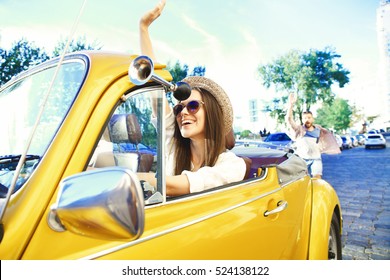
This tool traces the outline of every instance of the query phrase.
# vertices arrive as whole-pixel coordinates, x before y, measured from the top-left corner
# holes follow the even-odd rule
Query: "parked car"
[[[365,145],[366,136],[363,134],[357,134],[356,137],[358,141],[359,145]]]
[[[342,146],[344,150],[345,149],[351,149],[353,146],[351,138],[348,136],[344,135],[342,136],[341,137],[341,138],[343,142]]]
[[[336,134],[334,134],[335,138],[340,149],[341,151],[343,148],[343,141],[340,135]]]
[[[175,87],[168,82],[172,77],[163,64],[154,65],[149,58],[97,51],[85,51],[66,55],[64,60],[54,59],[32,68],[0,88],[0,156],[0,185],[1,231],[0,260],[15,259],[175,259],[341,259],[342,212],[337,194],[330,184],[323,180],[309,178],[304,160],[292,153],[242,145],[235,152],[246,161],[249,175],[241,181],[215,187],[211,190],[174,197],[166,195],[165,137],[165,118],[163,102],[167,91]],[[156,186],[139,180],[140,169],[143,158],[135,151],[119,152],[110,148],[118,144],[141,143],[146,138],[148,143],[156,143],[156,157],[149,157],[155,161],[144,171],[156,178]],[[151,97],[157,99],[156,119],[151,120],[152,105]],[[90,168],[91,159],[101,157],[99,167]],[[45,95],[48,100],[39,115]],[[142,62],[146,68],[136,68]]]
[[[292,148],[293,141],[292,140],[286,133],[282,132],[275,132],[277,133],[272,133],[267,136],[264,140],[263,142],[258,144],[259,147],[271,148],[272,149],[277,149]]]
[[[371,130],[366,133],[369,134],[379,134],[380,132],[380,131],[375,129],[371,129]]]
[[[382,134],[368,134],[366,140],[365,144],[365,148],[368,149],[376,147],[382,148],[386,148],[386,140]]]
[[[382,134],[387,132],[382,128],[383,129],[371,129],[369,132],[368,130],[368,134]]]
[[[358,139],[354,136],[350,136],[350,137],[353,147],[355,147],[359,146],[359,144]]]

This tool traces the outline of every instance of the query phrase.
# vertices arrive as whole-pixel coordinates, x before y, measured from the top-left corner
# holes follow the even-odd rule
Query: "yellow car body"
[[[342,222],[340,203],[335,190],[324,180],[313,179],[302,173],[281,178],[285,168],[289,169],[287,160],[280,164],[266,164],[262,166],[252,166],[257,176],[208,191],[174,198],[165,197],[162,184],[161,199],[147,206],[143,197],[136,197],[141,191],[139,181],[133,175],[129,176],[132,186],[127,188],[136,202],[132,204],[129,218],[134,220],[138,228],[130,235],[112,216],[107,216],[107,210],[95,205],[89,209],[85,206],[71,210],[57,206],[64,202],[64,182],[70,177],[86,174],[82,188],[87,192],[99,178],[98,170],[106,170],[111,175],[117,172],[124,176],[135,174],[124,168],[110,170],[109,166],[86,172],[92,156],[107,125],[120,104],[129,96],[152,89],[164,93],[164,86],[151,82],[137,86],[128,79],[128,69],[135,56],[98,52],[81,52],[66,56],[64,62],[77,61],[81,68],[77,73],[82,75],[74,92],[74,97],[70,100],[61,120],[55,121],[56,129],[47,124],[41,128],[43,132],[52,131],[53,135],[47,145],[42,147],[37,144],[48,140],[38,132],[34,133],[40,157],[26,173],[21,172],[18,178],[24,181],[15,190],[12,195],[4,193],[0,201],[3,210],[2,225],[2,237],[0,245],[0,259],[114,259],[312,259],[329,259],[330,238],[337,239],[336,250],[340,259],[341,245],[340,241]],[[12,95],[14,85],[30,76],[56,66],[58,60],[53,60],[28,71],[5,85],[0,92],[0,99]],[[167,81],[172,80],[169,72],[163,69],[165,65],[154,65],[154,73]],[[7,176],[11,176],[6,169],[10,156],[0,159],[0,170]],[[0,150],[2,155],[17,153],[13,148],[8,151]],[[70,65],[63,75],[67,77],[74,69]],[[38,106],[18,109],[40,111]],[[155,141],[163,144],[160,134]],[[132,104],[143,106],[139,101],[135,100]],[[161,161],[155,161],[159,170]],[[3,145],[13,147],[8,141]],[[275,213],[264,214],[275,209]],[[113,203],[110,209],[118,206]],[[157,153],[155,159],[162,156]],[[55,229],[56,223],[61,229]],[[53,120],[48,117],[48,124]],[[13,105],[21,107],[21,103]],[[72,87],[68,84],[66,90]]]

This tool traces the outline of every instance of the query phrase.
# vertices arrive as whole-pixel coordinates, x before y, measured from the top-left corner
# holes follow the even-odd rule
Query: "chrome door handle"
[[[288,205],[287,201],[280,201],[276,204],[278,205],[277,208],[274,209],[269,211],[264,212],[264,216],[266,217],[273,214],[278,213],[286,209]]]

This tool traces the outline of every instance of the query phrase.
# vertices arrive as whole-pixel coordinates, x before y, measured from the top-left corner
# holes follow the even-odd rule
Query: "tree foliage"
[[[26,39],[22,38],[22,39],[12,45],[11,49],[7,51],[1,48],[0,49],[0,86],[4,84],[8,81],[14,76],[18,74],[23,71],[27,70],[31,66],[45,61],[50,58],[44,51],[30,43]]]
[[[182,80],[187,77],[189,72],[189,68],[187,64],[181,65],[180,61],[176,61],[176,63],[172,65],[169,61],[167,65],[167,70],[169,71],[172,76],[173,80],[171,82],[176,83]],[[191,76],[204,76],[207,69],[203,66],[195,66],[191,74]],[[172,95],[173,94],[169,93],[167,95],[168,102],[173,105]]]
[[[353,113],[353,109],[348,103],[345,99],[336,98],[332,104],[332,105],[325,103],[321,108],[317,110],[316,122],[324,127],[331,128],[340,134],[344,130],[350,127],[351,123],[351,117]]]
[[[42,49],[27,41],[27,40],[23,38],[12,45],[11,49],[7,50],[0,48],[0,86],[8,82],[11,78],[32,66],[43,62],[49,59],[60,55],[66,47],[66,41],[64,40],[58,42],[53,52],[52,56],[50,56]],[[77,39],[71,41],[68,48],[68,52],[71,52],[83,50],[87,50],[102,49],[96,42],[89,44],[87,43],[85,37],[80,37]]]
[[[295,92],[298,97],[296,107],[295,114],[299,115],[300,120],[303,111],[310,110],[311,106],[319,101],[329,104],[333,102],[335,96],[332,91],[332,87],[336,82],[340,88],[349,82],[349,71],[343,67],[343,65],[335,61],[341,57],[331,47],[327,47],[323,50],[317,50],[313,49],[307,52],[303,52],[294,50],[266,65],[259,66],[258,71],[265,87],[269,88],[273,85],[277,92],[284,94],[279,99],[281,105],[286,103],[289,92]],[[272,112],[278,121],[283,121],[285,112],[282,109],[283,105],[276,108],[272,108]]]
[[[75,40],[73,38],[69,44],[67,51],[67,53],[79,51],[84,50],[100,50],[101,48],[100,44],[96,41],[91,44],[87,43],[85,35],[84,37],[80,37]],[[66,47],[67,41],[66,39],[59,41],[54,49],[53,53],[53,57],[60,56]]]
[[[250,130],[243,130],[242,132],[241,130],[240,137],[240,138],[244,139],[249,137],[252,133]]]
[[[371,116],[367,116],[367,120],[369,124],[371,124],[377,119],[381,116],[379,115],[369,115]]]
[[[171,74],[173,79],[172,82],[178,82],[189,76],[189,68],[187,64],[181,65],[180,61],[176,61],[176,63],[172,65],[169,61],[167,65],[167,69]],[[191,76],[204,76],[207,69],[203,66],[197,66],[195,67],[194,67],[190,75]]]
[[[186,77],[188,76],[188,74],[189,68],[187,64],[181,65],[179,61],[176,61],[176,63],[172,65],[171,62],[168,62],[167,66],[167,70],[169,71],[172,76],[173,80],[171,81],[175,83],[180,81]]]
[[[193,70],[191,76],[204,76],[205,74],[206,68],[203,66],[195,66]]]

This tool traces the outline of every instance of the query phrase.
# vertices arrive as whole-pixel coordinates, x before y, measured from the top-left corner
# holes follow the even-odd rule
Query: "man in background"
[[[293,108],[297,98],[293,92],[289,96],[287,113],[286,116],[286,122],[290,131],[289,133],[292,140],[296,141],[296,154],[305,160],[307,164],[309,173],[313,178],[322,178],[322,169],[323,171],[321,153],[333,154],[341,153],[336,140],[332,133],[319,125],[314,124],[313,114],[309,111],[303,112],[302,117],[303,125],[298,125],[293,118]]]

